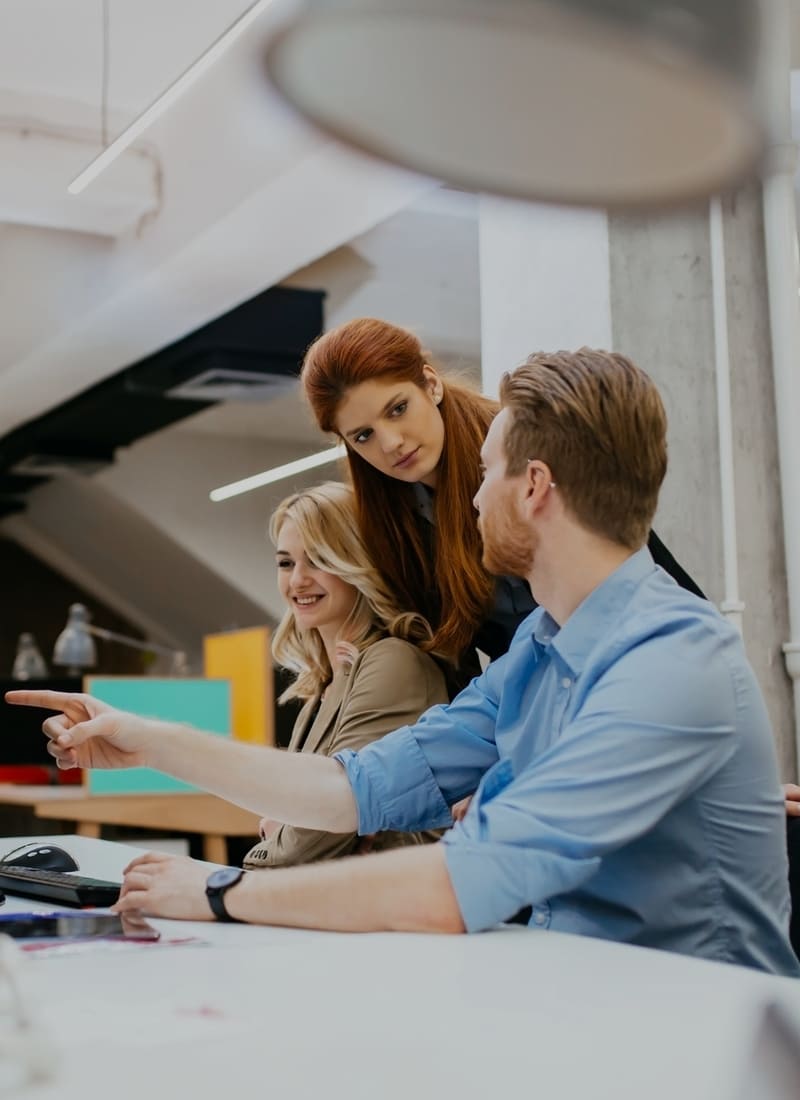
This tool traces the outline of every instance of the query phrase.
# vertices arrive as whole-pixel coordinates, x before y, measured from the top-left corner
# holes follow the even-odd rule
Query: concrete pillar
[[[786,558],[788,619],[789,629],[782,646],[787,673],[793,680],[795,741],[796,749],[800,755],[800,483],[796,480],[800,457],[797,428],[797,411],[800,404],[800,378],[797,365],[800,358],[800,307],[797,300],[800,281],[796,187],[798,148],[793,138],[792,102],[791,39],[793,25],[788,0],[774,0],[764,12],[770,14],[765,23],[762,46],[767,61],[762,68],[764,96],[770,135],[763,189],[763,219],[772,348],[772,362],[777,415],[777,431],[781,481],[784,547]]]
[[[669,418],[670,465],[655,523],[659,535],[717,604],[725,598],[709,209],[705,203],[694,210],[660,216],[612,216],[481,199],[480,252],[484,389],[494,394],[499,376],[534,350],[585,345],[612,348],[630,356],[654,377],[664,398]],[[723,202],[735,500],[738,567],[744,640],[770,710],[784,780],[796,777],[792,692],[780,649],[789,636],[778,456],[760,187],[753,187]]]
[[[722,526],[708,207],[704,205],[695,211],[649,218],[610,218],[611,298],[615,347],[631,356],[656,379],[665,401],[670,423],[670,465],[657,516],[657,530],[715,602],[724,600]],[[791,691],[780,648],[789,636],[776,421],[765,267],[764,235],[760,187],[754,186],[723,201],[736,505],[736,536],[744,641],[766,698],[776,738],[782,773],[788,781],[796,772]]]

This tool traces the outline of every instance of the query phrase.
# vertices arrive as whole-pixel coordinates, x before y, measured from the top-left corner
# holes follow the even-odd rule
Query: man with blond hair
[[[436,845],[359,857],[324,866],[249,873],[228,869],[209,877],[202,865],[153,853],[133,862],[118,906],[171,917],[230,919],[341,930],[478,931],[508,919],[524,906],[531,906],[530,925],[681,952],[787,975],[800,973],[788,940],[789,911],[783,804],[767,713],[739,636],[709,603],[686,592],[654,564],[645,544],[666,467],[666,417],[657,390],[646,374],[621,355],[586,350],[535,356],[502,380],[500,410],[483,447],[484,480],[475,500],[488,570],[526,577],[540,606],[520,625],[510,649],[453,701],[357,753],[341,753],[336,759],[279,753],[116,712],[89,697],[15,691],[10,700],[62,709],[44,725],[60,766],[115,767],[148,764],[200,785],[276,820],[328,831],[424,830],[452,824],[450,806],[475,791],[468,813]]]

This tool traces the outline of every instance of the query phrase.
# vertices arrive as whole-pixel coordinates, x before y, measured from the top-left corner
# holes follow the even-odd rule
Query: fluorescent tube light
[[[212,66],[239,35],[267,8],[272,4],[274,0],[257,0],[215,40],[191,66],[186,70],[91,162],[72,180],[67,189],[72,194],[79,194],[142,133],[176,101],[196,80]]]
[[[213,490],[208,494],[213,502],[219,502],[227,499],[337,460],[345,456],[346,446],[342,444],[335,447],[280,466]]]

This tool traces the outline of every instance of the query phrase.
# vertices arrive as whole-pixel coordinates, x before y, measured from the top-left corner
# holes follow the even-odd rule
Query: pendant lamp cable
[[[109,145],[108,119],[108,104],[110,57],[110,0],[101,0],[102,4],[102,54],[101,77],[101,142],[104,149]]]

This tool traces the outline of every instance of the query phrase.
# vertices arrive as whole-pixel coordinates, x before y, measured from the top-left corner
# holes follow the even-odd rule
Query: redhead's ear
[[[427,363],[423,365],[423,373],[427,389],[433,401],[436,405],[440,404],[443,396],[444,386],[441,377],[434,367]]]

